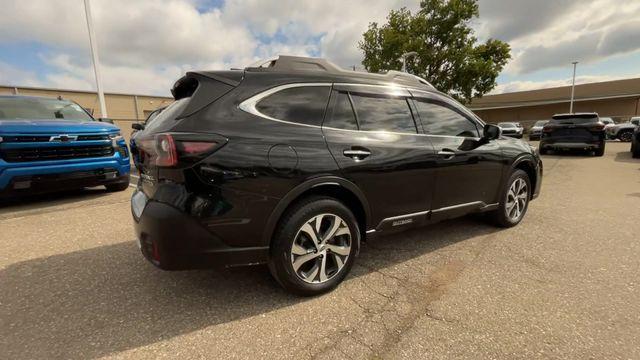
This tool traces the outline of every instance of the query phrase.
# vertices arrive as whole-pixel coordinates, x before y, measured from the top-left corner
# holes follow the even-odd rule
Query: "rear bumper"
[[[158,267],[165,270],[179,270],[220,267],[266,263],[269,257],[269,246],[247,247],[235,247],[227,245],[223,240],[210,232],[196,219],[170,205],[149,199],[140,190],[136,190],[132,196],[132,214],[134,221],[134,227],[141,251],[145,258]]]
[[[545,141],[541,142],[540,147],[546,149],[576,149],[591,150],[600,148],[604,146],[604,140],[597,140],[599,141],[587,142],[560,142],[562,141],[556,142],[551,142]]]
[[[94,159],[74,162],[61,162],[45,164],[35,164],[7,163],[0,160],[0,193],[8,194],[34,193],[95,186],[125,182],[129,182],[130,165],[128,159],[120,159],[118,155],[113,157],[98,160]]]

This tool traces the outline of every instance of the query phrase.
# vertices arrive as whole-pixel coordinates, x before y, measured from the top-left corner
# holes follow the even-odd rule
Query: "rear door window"
[[[456,111],[442,104],[416,99],[415,104],[423,127],[426,134],[433,135],[471,137],[478,137],[479,135],[477,128],[474,122]]]
[[[274,119],[303,124],[320,126],[322,122],[329,97],[331,86],[303,86],[284,89],[268,96],[257,103],[256,108],[259,112]]]
[[[339,129],[356,130],[358,129],[356,118],[349,98],[349,94],[345,92],[333,92],[336,98],[331,115],[327,118],[322,126],[335,128]]]
[[[406,98],[402,97],[392,97],[384,95],[376,95],[352,93],[351,96],[357,117],[360,130],[371,131],[384,131],[416,134],[417,130],[408,104]]]

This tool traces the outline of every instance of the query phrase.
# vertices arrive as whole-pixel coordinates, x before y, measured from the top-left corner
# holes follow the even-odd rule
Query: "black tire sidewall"
[[[504,227],[511,227],[516,225],[520,223],[526,214],[530,200],[531,194],[533,191],[529,177],[523,170],[517,169],[512,173],[507,182],[502,194],[499,208],[497,210],[496,216],[496,220],[498,224]],[[506,204],[509,190],[514,181],[519,178],[523,178],[527,185],[528,193],[528,198],[526,202],[525,207],[521,214],[519,218],[515,221],[508,217],[506,213]]]
[[[336,287],[348,274],[353,266],[360,242],[360,231],[356,218],[348,208],[340,202],[332,198],[324,197],[313,197],[305,200],[293,206],[290,210],[286,212],[274,236],[271,248],[271,256],[269,267],[272,274],[281,285],[287,290],[302,296],[311,296],[324,293]],[[330,213],[340,216],[347,224],[352,234],[351,243],[351,252],[344,266],[337,275],[324,283],[318,284],[308,283],[299,278],[293,269],[290,259],[291,246],[298,231],[303,224],[311,218],[322,213]]]

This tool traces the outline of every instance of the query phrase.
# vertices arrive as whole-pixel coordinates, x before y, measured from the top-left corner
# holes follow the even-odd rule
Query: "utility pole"
[[[102,87],[102,81],[99,68],[99,60],[97,44],[95,33],[93,27],[93,21],[91,13],[90,4],[90,0],[84,0],[85,11],[86,15],[86,19],[88,28],[90,45],[92,57],[92,62],[94,70],[97,90],[101,109],[101,118],[108,118],[105,102],[104,93]]]
[[[411,56],[417,56],[418,54],[417,52],[413,51],[412,52],[408,52],[401,55],[402,63],[402,72],[407,72],[406,69],[406,59]]]
[[[576,61],[572,62],[573,66],[573,74],[572,83],[571,94],[570,109],[570,113],[573,114],[574,93],[575,89],[575,81],[576,71],[576,67],[578,63],[579,62]]]

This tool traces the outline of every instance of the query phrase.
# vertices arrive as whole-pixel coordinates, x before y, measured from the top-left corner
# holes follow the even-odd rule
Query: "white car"
[[[522,138],[523,136],[523,130],[522,126],[518,123],[514,122],[501,122],[497,124],[501,129],[502,130],[502,134],[506,136],[518,138]]]
[[[600,117],[600,121],[605,124],[605,133],[607,133],[607,130],[610,128],[615,126],[616,125],[614,120],[612,118],[608,117]]]
[[[539,120],[530,128],[529,133],[529,140],[539,140],[541,136],[544,125],[550,121],[547,120]]]

